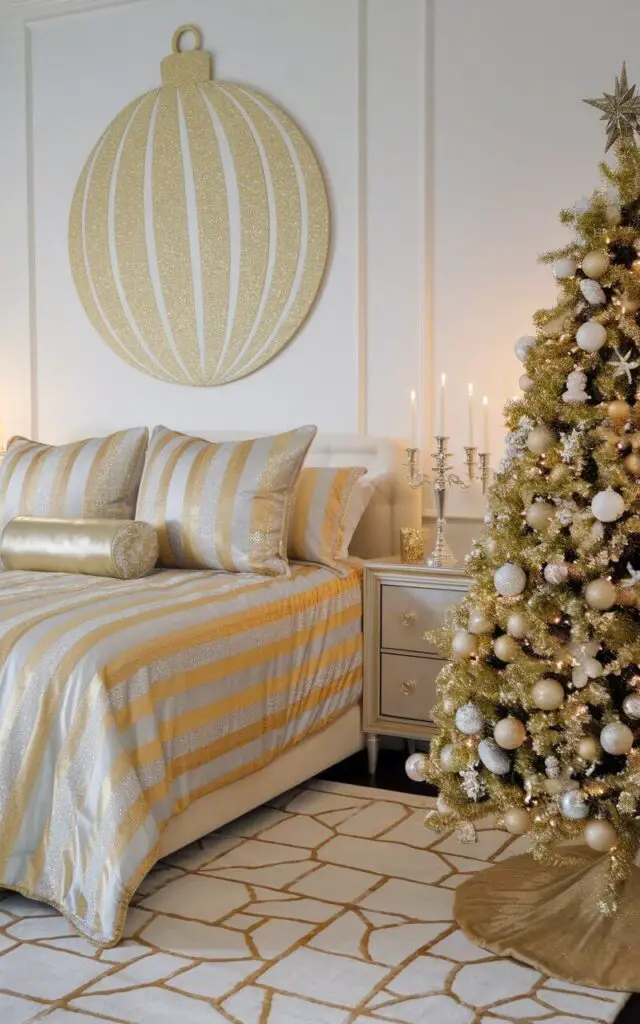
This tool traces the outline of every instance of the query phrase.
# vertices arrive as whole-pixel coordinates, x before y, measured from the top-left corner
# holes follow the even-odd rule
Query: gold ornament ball
[[[578,755],[585,760],[593,762],[599,759],[601,752],[601,747],[597,739],[592,736],[585,736],[579,741],[578,748]]]
[[[507,662],[513,661],[517,656],[520,650],[519,646],[511,636],[503,635],[498,637],[494,640],[493,647],[495,655],[502,661]]]
[[[640,476],[640,455],[635,451],[626,456],[624,463],[625,469],[633,476]]]
[[[460,629],[455,632],[452,639],[452,653],[460,658],[469,657],[476,654],[478,649],[478,638],[466,630]]]
[[[509,634],[517,639],[521,639],[526,636],[528,629],[528,623],[525,615],[519,612],[515,612],[510,614],[507,620],[507,630]]]
[[[555,796],[562,792],[566,789],[566,780],[559,778],[549,778],[544,780],[543,786],[546,792],[550,795]]]
[[[619,398],[608,403],[607,408],[607,415],[614,423],[623,424],[629,420],[631,413],[631,408],[627,402]]]
[[[555,485],[561,484],[569,478],[570,474],[570,469],[566,464],[560,463],[552,468],[549,474],[549,480]]]
[[[584,831],[584,837],[586,845],[595,851],[603,853],[609,852],[616,843],[618,838],[615,828],[607,819],[600,820],[591,820],[587,822]]]
[[[468,620],[468,628],[471,633],[476,635],[491,634],[495,627],[495,623],[489,619],[482,609],[470,609]]]
[[[531,694],[533,702],[536,706],[542,710],[549,711],[558,709],[562,704],[564,700],[564,689],[560,682],[554,679],[548,678],[543,678],[533,685]]]
[[[555,440],[554,434],[550,431],[548,427],[542,425],[533,428],[528,434],[526,442],[528,448],[531,453],[540,455],[546,453],[552,446]]]
[[[532,528],[538,531],[543,531],[548,527],[550,520],[554,513],[554,507],[549,503],[541,501],[539,502],[534,502],[528,509],[525,516],[527,524]]]
[[[514,750],[520,747],[526,741],[527,735],[525,726],[519,719],[509,716],[499,721],[494,728],[494,738],[497,744],[502,748],[506,750]]]
[[[634,451],[640,450],[640,431],[637,431],[630,435],[629,434],[629,439],[631,446]],[[636,412],[638,412],[638,407],[636,407]]]
[[[621,297],[621,302],[626,313],[633,313],[640,309],[640,299],[637,298],[630,295],[626,292],[624,292]]]
[[[635,587],[619,587],[617,590],[616,603],[623,607],[636,607],[638,596]]]
[[[610,263],[608,254],[603,250],[595,250],[586,254],[582,261],[582,271],[590,278],[597,279],[603,276],[609,267]]]
[[[615,586],[608,580],[604,578],[600,578],[590,582],[585,589],[585,599],[588,605],[593,609],[602,611],[607,610],[615,604],[617,596],[617,592]]]
[[[506,830],[512,834],[517,835],[524,835],[529,831],[530,825],[530,816],[528,811],[524,808],[517,807],[511,808],[504,814],[504,822]]]

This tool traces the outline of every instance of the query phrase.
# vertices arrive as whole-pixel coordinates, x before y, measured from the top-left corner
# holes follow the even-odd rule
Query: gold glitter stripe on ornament
[[[160,93],[153,142],[152,191],[151,202],[158,273],[168,320],[173,339],[180,353],[191,383],[200,380],[200,358],[195,326],[195,306],[192,276],[194,270],[191,259],[188,231],[183,162],[180,133],[177,89],[165,88]],[[144,323],[141,330],[148,331],[148,324]]]
[[[162,321],[154,288],[154,277],[149,264],[149,256],[155,246],[153,231],[149,232],[145,222],[147,179],[152,157],[152,148],[148,140],[153,137],[158,109],[158,92],[155,100],[138,113],[131,125],[119,161],[113,201],[110,205],[110,216],[113,221],[117,269],[128,309],[128,318],[137,336],[145,341],[144,348],[151,353],[165,379],[189,383],[189,374],[179,354],[169,342],[171,336]]]
[[[225,83],[218,87],[242,113],[249,123],[263,153],[263,171],[271,206],[269,265],[263,291],[261,308],[243,344],[233,352],[225,363],[225,376],[232,380],[244,365],[252,362],[272,335],[281,315],[283,304],[290,293],[295,276],[300,246],[300,203],[298,195],[298,184],[292,159],[282,134],[249,92]]]
[[[203,383],[215,384],[215,369],[225,335],[229,310],[230,266],[229,252],[230,244],[229,197],[219,148],[216,142],[207,106],[198,87],[185,86],[180,93],[186,123],[195,192],[200,256],[200,267],[205,345]]]

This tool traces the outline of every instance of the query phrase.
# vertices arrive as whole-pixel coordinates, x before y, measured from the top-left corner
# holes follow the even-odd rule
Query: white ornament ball
[[[524,835],[529,831],[530,825],[530,816],[528,811],[524,808],[511,808],[504,814],[504,822],[506,830],[512,834],[517,835]]]
[[[586,845],[595,851],[603,853],[609,852],[616,843],[618,838],[615,828],[606,818],[601,820],[591,820],[587,822],[584,831],[584,837]]]
[[[585,760],[593,762],[598,760],[602,752],[600,744],[595,736],[584,736],[578,743],[578,755]]]
[[[529,351],[536,343],[536,339],[535,336],[522,336],[515,341],[514,350],[519,361],[524,362]]]
[[[436,801],[436,809],[440,814],[444,815],[450,813],[451,809],[450,805],[446,801],[443,796],[439,795]]]
[[[495,623],[488,618],[482,610],[478,609],[473,609],[469,611],[468,624],[468,628],[471,633],[478,635],[491,634],[495,627]]]
[[[561,280],[573,277],[578,269],[578,265],[576,260],[569,257],[565,257],[557,260],[553,265],[552,269],[554,276],[557,280]]]
[[[545,453],[554,445],[555,437],[551,430],[545,426],[537,426],[532,429],[527,436],[526,443],[530,452],[540,455]]]
[[[559,802],[561,813],[565,818],[573,820],[581,820],[587,818],[589,814],[589,807],[588,802],[584,794],[579,790],[572,790],[562,793]]]
[[[619,519],[623,514],[625,510],[625,505],[623,497],[615,490],[609,488],[605,490],[597,493],[592,500],[591,507],[592,512],[596,519],[602,522],[613,522]]]
[[[568,566],[564,563],[549,563],[545,566],[543,575],[547,582],[554,585],[561,585],[567,581],[569,574]]]
[[[564,700],[564,689],[561,683],[554,679],[550,678],[543,678],[534,684],[531,692],[532,700],[536,707],[546,711],[555,710],[561,706]]]
[[[615,586],[608,580],[604,578],[600,578],[590,582],[585,589],[585,599],[588,605],[594,609],[603,611],[609,609],[616,603],[617,593]]]
[[[513,661],[520,652],[520,648],[516,641],[511,636],[505,635],[501,635],[494,640],[493,647],[495,655],[502,661],[506,663]]]
[[[606,342],[607,336],[605,327],[601,324],[594,320],[590,320],[582,324],[576,333],[576,341],[579,347],[586,352],[593,353],[597,352]]]
[[[517,596],[522,593],[526,587],[527,579],[525,572],[521,567],[513,563],[506,563],[495,571],[493,579],[495,588],[500,595],[507,597]]]
[[[529,375],[525,373],[520,376],[519,381],[519,386],[522,391],[527,392],[531,391],[535,385],[533,379]]]
[[[522,639],[526,636],[528,629],[528,623],[525,615],[519,612],[512,612],[507,619],[507,630],[509,634],[517,639]]]
[[[494,738],[497,744],[502,748],[506,750],[513,750],[519,748],[526,741],[527,737],[526,729],[523,723],[515,717],[510,716],[498,721],[494,729]]]
[[[406,774],[413,782],[425,782],[424,767],[426,758],[424,754],[418,752],[410,755],[405,762],[405,770]]]
[[[554,506],[547,502],[543,501],[539,501],[533,503],[528,509],[525,517],[527,525],[536,530],[543,531],[548,527],[550,520],[554,514]]]
[[[591,305],[598,305],[603,304],[606,300],[606,296],[601,286],[594,280],[587,278],[580,281],[580,291],[587,302]]]
[[[608,204],[605,210],[605,217],[608,225],[613,226],[617,226],[621,223],[622,217],[620,209],[616,204]]]
[[[460,657],[469,657],[477,653],[479,642],[476,636],[463,629],[455,630],[452,640],[452,651],[455,656]]]
[[[582,271],[590,278],[597,279],[603,276],[609,268],[610,262],[609,257],[607,252],[603,250],[595,250],[586,254],[582,261]]]
[[[455,763],[456,759],[455,754],[455,749],[453,744],[445,744],[440,751],[439,762],[441,769],[448,772],[456,770]]]
[[[492,738],[482,739],[478,746],[478,754],[483,765],[494,774],[499,775],[508,774],[511,768],[511,762],[509,756],[497,744]]]
[[[623,702],[623,711],[630,719],[640,719],[640,693],[634,693],[626,696]]]
[[[484,717],[478,706],[472,703],[467,703],[459,708],[455,716],[455,723],[458,730],[466,735],[472,735],[482,731],[484,724]]]
[[[605,726],[600,733],[600,742],[603,749],[608,753],[612,755],[623,755],[628,753],[632,749],[634,741],[634,735],[631,729],[621,722],[612,722]]]

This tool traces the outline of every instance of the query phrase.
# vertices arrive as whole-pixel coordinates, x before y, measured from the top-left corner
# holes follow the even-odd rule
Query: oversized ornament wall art
[[[293,121],[268,99],[248,87],[211,80],[211,55],[201,49],[201,33],[193,26],[184,26],[173,35],[173,53],[161,62],[162,86],[137,98],[115,118],[95,145],[78,180],[70,211],[69,249],[72,274],[82,304],[95,329],[113,350],[136,369],[169,382],[203,386],[221,384],[248,375],[272,359],[297,332],[314,302],[325,270],[329,241],[329,207],[321,171],[310,146]],[[186,31],[195,34],[196,49],[180,51],[180,39]]]

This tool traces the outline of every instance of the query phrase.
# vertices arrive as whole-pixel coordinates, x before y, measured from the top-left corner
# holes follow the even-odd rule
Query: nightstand
[[[446,609],[461,602],[470,581],[464,572],[463,557],[471,549],[471,538],[480,532],[480,523],[459,524],[458,543],[453,549],[461,561],[450,569],[432,569],[423,564],[405,564],[396,556],[368,561],[364,568],[364,699],[363,728],[367,736],[369,771],[373,774],[376,768],[380,735],[388,735],[416,740],[430,738],[438,729],[432,720],[432,710],[436,702],[436,679],[444,663],[437,649],[424,638],[425,631],[440,628]]]

